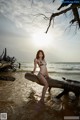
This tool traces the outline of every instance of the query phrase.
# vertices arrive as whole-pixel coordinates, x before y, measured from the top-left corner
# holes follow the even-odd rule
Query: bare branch
[[[80,22],[79,15],[77,7],[73,8],[72,7],[72,11],[74,16],[75,21],[77,21],[80,29]]]
[[[55,2],[55,0],[52,1]]]
[[[53,19],[58,16],[67,12],[71,10],[73,11],[74,10],[77,9],[76,6],[72,5],[71,6],[59,12],[53,13],[52,14],[50,17],[49,24],[45,33],[47,33],[51,25],[51,23],[52,19]],[[80,26],[80,21],[78,11],[76,10],[77,11],[77,15],[76,13],[74,14],[73,12],[74,18],[74,19],[69,22],[73,24],[76,20],[78,22],[79,28]]]
[[[46,33],[47,33],[51,25],[51,22],[53,18],[62,14],[67,12],[68,11],[72,9],[71,5],[70,7],[66,9],[56,13],[53,13],[50,18],[48,27],[47,28]]]
[[[43,19],[48,19],[49,21],[49,17],[48,17],[44,14],[42,13],[36,14],[38,16],[43,16],[45,18]]]

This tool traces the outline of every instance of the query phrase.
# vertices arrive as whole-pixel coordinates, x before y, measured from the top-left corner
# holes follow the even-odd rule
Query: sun
[[[51,34],[47,34],[42,32],[36,32],[38,33],[34,33],[32,39],[35,46],[40,47],[47,47],[51,44],[52,38]]]

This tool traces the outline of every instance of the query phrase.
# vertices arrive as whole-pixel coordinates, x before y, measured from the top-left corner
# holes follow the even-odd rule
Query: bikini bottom
[[[46,78],[49,76],[45,75],[43,75],[40,71],[38,74],[38,78],[41,78],[40,74]]]

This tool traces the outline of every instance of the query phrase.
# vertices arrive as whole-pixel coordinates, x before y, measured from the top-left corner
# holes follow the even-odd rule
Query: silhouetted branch
[[[42,13],[40,13],[33,16],[43,16],[45,18],[43,19],[48,19],[49,21],[49,17],[48,17],[44,14]]]
[[[79,14],[76,6],[72,5],[71,6],[59,12],[53,13],[52,14],[50,17],[49,24],[47,28],[46,33],[47,33],[51,25],[51,23],[52,19],[53,19],[58,16],[67,12],[71,10],[73,11],[74,19],[73,19],[69,22],[73,24],[76,20],[78,23],[80,29],[80,23]]]
[[[67,12],[72,9],[71,5],[70,7],[66,9],[56,13],[53,13],[50,18],[48,27],[47,28],[46,33],[47,33],[51,25],[51,22],[53,18],[62,14]]]
[[[80,22],[79,15],[77,7],[73,8],[72,7],[72,11],[74,16],[74,21],[73,24],[76,20],[78,23],[80,29]]]

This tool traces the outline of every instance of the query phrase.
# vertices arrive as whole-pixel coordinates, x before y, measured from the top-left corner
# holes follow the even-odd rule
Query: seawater
[[[79,82],[80,78],[80,64],[78,61],[77,63],[73,62],[56,62],[58,63],[54,62],[48,62],[47,65],[48,72],[50,76],[59,79],[57,78],[62,79],[62,77],[66,77],[68,79],[78,80]],[[27,71],[31,72],[32,71],[34,67],[34,63],[21,62],[21,67],[20,71],[24,71],[29,72]],[[36,75],[39,70],[39,68],[37,65],[36,73]]]

